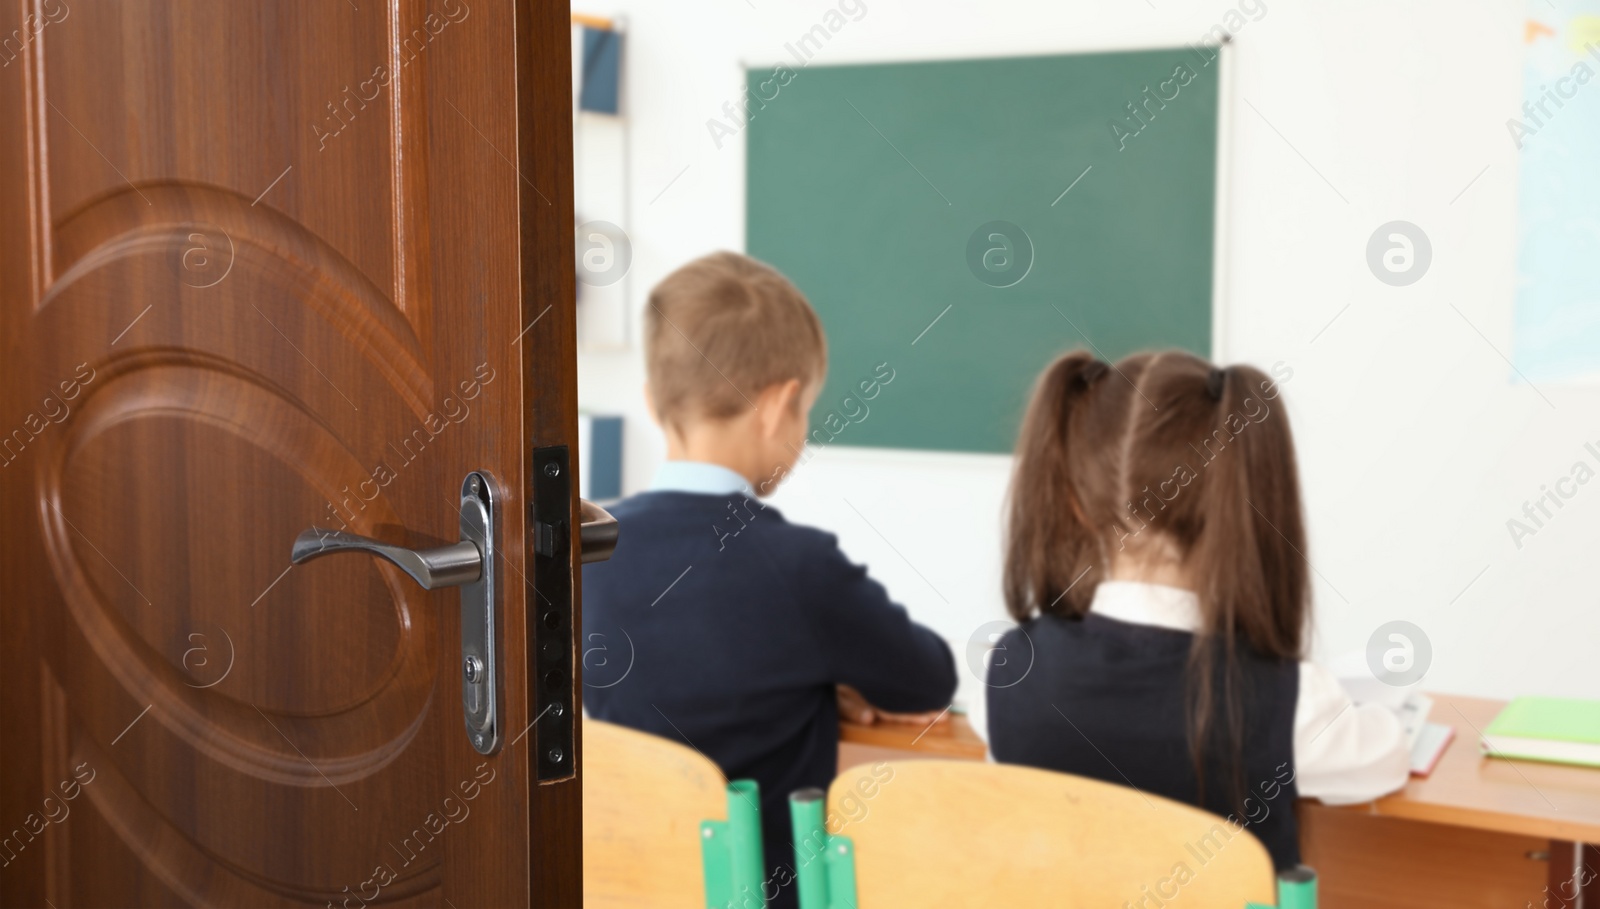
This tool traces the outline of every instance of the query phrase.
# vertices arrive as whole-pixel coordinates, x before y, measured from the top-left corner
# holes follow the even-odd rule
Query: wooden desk
[[[949,714],[931,727],[884,722],[869,727],[841,721],[840,769],[886,759],[964,759],[982,761],[986,755],[986,744],[974,731],[964,715]]]
[[[1457,734],[1429,778],[1412,777],[1403,790],[1367,804],[1334,808],[1307,799],[1298,806],[1304,859],[1322,874],[1325,906],[1501,905],[1569,909],[1577,905],[1572,883],[1576,850],[1587,865],[1585,896],[1590,907],[1600,905],[1600,853],[1593,844],[1600,843],[1600,771],[1588,768],[1484,757],[1478,748],[1481,733],[1504,706],[1505,702],[1436,694],[1429,721],[1452,726]]]
[[[1453,726],[1457,733],[1430,778],[1412,777],[1403,790],[1370,803],[1335,808],[1305,799],[1297,805],[1304,861],[1320,873],[1319,904],[1327,909],[1346,907],[1521,907],[1530,903],[1542,909],[1577,909],[1571,882],[1580,861],[1586,869],[1584,894],[1589,908],[1600,907],[1600,769],[1488,758],[1478,753],[1479,734],[1504,706],[1504,702],[1436,694],[1429,721]],[[983,760],[985,749],[964,716],[952,715],[930,728],[881,724],[872,727],[841,724],[840,767],[883,760],[930,758]]]

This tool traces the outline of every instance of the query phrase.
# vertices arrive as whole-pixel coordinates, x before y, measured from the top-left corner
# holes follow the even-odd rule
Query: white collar
[[[730,495],[741,492],[747,496],[753,496],[748,481],[738,473],[724,466],[705,462],[687,461],[666,461],[658,468],[651,487],[651,491],[672,491],[711,495]]]
[[[1137,624],[1154,626],[1191,633],[1197,632],[1201,626],[1200,602],[1197,595],[1193,591],[1162,585],[1139,582],[1110,580],[1101,582],[1096,589],[1090,605],[1090,611],[1111,619]]]

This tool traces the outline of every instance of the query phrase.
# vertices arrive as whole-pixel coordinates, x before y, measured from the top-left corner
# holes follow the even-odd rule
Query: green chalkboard
[[[760,67],[747,71],[753,116],[747,124],[747,252],[786,273],[810,299],[825,325],[830,347],[830,374],[812,415],[814,443],[981,452],[1010,452],[1032,380],[1055,354],[1089,345],[1112,360],[1139,349],[1176,346],[1209,357],[1212,332],[1213,234],[1221,56],[1208,47],[1058,56],[873,65]]]

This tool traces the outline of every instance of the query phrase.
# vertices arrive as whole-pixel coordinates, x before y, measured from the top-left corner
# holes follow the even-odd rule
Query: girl
[[[1299,862],[1293,802],[1298,795],[1340,803],[1370,800],[1405,783],[1410,760],[1399,718],[1380,705],[1354,706],[1328,670],[1302,660],[1309,619],[1308,566],[1293,442],[1275,381],[1250,365],[1219,369],[1182,351],[1135,354],[1111,366],[1082,351],[1061,356],[1039,378],[1020,436],[1010,499],[1004,586],[1008,610],[1021,625],[1003,638],[988,672],[987,730],[994,759],[1100,778],[1203,807],[1253,831],[1282,870]]]

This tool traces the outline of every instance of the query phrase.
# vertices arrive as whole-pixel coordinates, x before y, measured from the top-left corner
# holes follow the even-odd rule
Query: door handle
[[[502,738],[497,605],[498,596],[496,538],[497,496],[487,473],[475,470],[464,479],[459,502],[461,542],[433,548],[415,549],[389,544],[356,534],[313,527],[297,535],[291,550],[291,562],[296,565],[339,552],[364,553],[382,558],[399,567],[427,591],[456,586],[460,591],[462,700],[468,737],[477,752],[487,755],[499,750]]]
[[[586,500],[579,499],[580,519],[580,551],[582,564],[608,560],[614,552],[619,534],[618,520],[602,507]]]
[[[291,553],[291,560],[295,565],[337,552],[364,552],[381,557],[402,569],[425,590],[464,585],[479,580],[482,567],[482,556],[476,544],[468,540],[442,547],[418,550],[388,544],[360,535],[312,527],[296,536]]]

